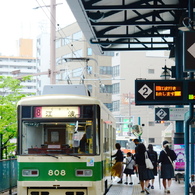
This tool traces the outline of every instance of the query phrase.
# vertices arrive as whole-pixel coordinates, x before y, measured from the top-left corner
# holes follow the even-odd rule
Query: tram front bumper
[[[65,181],[21,181],[20,185],[24,187],[92,187],[93,183],[94,182],[86,181],[81,181],[77,182],[69,181],[63,182]]]

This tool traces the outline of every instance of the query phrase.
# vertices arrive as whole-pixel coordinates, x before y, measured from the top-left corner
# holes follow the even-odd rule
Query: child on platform
[[[130,176],[134,174],[134,168],[135,162],[133,158],[133,156],[131,152],[128,152],[127,155],[125,165],[126,163],[126,169],[125,167],[124,172],[126,175],[126,182],[123,184],[128,184],[128,177],[129,175],[130,181],[129,185],[130,184],[131,185],[133,184],[132,180],[132,176]]]

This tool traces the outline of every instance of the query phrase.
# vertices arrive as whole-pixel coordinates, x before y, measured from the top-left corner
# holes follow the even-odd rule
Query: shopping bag
[[[146,168],[151,169],[155,168],[154,167],[151,161],[148,157],[148,155],[146,151],[145,153],[145,160]]]

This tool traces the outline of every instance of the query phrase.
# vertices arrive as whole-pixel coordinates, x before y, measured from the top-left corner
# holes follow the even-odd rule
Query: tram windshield
[[[99,154],[99,142],[98,123],[95,128],[93,121],[91,120],[80,119],[80,120],[71,121],[71,120],[55,122],[41,121],[37,122],[27,121],[22,121],[21,150],[21,154],[38,155],[60,154],[62,155],[79,154],[77,155],[95,154]]]

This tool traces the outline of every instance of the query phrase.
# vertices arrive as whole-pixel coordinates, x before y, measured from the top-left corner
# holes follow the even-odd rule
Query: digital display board
[[[184,86],[183,81],[173,80],[136,80],[135,83],[135,103],[138,105],[150,105],[148,104],[157,105],[173,104],[173,105],[177,104],[181,104],[184,100],[183,94]]]
[[[195,103],[195,80],[135,80],[135,104],[138,105],[187,105],[190,103]]]
[[[169,98],[176,97],[182,97],[182,86],[178,85],[173,85],[175,84],[171,85],[167,84],[163,84],[159,83],[161,84],[155,85],[155,100],[158,97],[171,97]]]
[[[63,107],[42,107],[38,106],[40,107],[34,107],[34,115],[33,113],[34,118],[64,118],[66,117],[71,118],[76,117],[76,118],[80,117],[80,108],[78,107],[65,106]]]

